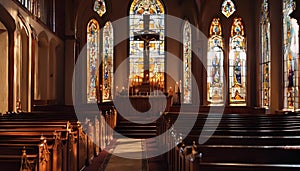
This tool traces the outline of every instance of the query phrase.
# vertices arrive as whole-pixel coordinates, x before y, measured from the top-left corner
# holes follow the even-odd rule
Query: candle
[[[128,81],[128,91],[127,89],[128,93],[128,97],[130,94],[130,82],[131,80],[129,76]]]
[[[179,92],[178,91],[178,82],[176,82],[174,90],[175,90],[175,93]]]
[[[179,88],[179,92],[181,92],[182,88],[182,81],[180,79]]]

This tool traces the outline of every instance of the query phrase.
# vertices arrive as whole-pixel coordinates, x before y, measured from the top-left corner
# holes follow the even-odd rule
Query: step
[[[131,138],[141,139],[146,138],[151,138],[156,136],[156,133],[147,133],[143,132],[145,133],[140,134],[142,133],[125,133],[121,135]],[[115,135],[114,138],[119,138],[119,136],[117,135]]]
[[[156,130],[156,127],[152,127],[138,126],[118,126],[117,125],[116,130],[126,130],[124,131],[129,130]]]

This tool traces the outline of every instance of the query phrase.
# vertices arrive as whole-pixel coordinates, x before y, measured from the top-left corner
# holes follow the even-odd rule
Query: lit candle
[[[183,91],[182,90],[182,81],[180,79],[179,86],[179,92]]]
[[[127,89],[128,93],[128,97],[130,94],[130,80],[131,80],[129,76],[128,81],[128,91]]]
[[[176,82],[175,86],[174,90],[175,88],[175,93],[178,93],[178,82]]]

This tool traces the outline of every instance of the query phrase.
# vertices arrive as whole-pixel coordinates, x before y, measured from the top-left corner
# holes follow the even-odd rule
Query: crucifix
[[[150,41],[155,41],[159,40],[159,34],[154,32],[155,31],[151,31],[149,27],[150,19],[150,15],[146,14],[143,15],[144,26],[144,30],[138,32],[134,32],[134,40],[140,41],[139,40],[145,41],[144,42],[144,52],[143,56],[144,68],[143,77],[143,81],[142,85],[148,85],[148,89],[145,91],[150,92],[150,78],[149,64],[150,54],[149,50],[150,46]]]

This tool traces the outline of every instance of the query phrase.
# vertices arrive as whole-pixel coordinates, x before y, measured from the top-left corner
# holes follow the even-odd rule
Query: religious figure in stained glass
[[[229,77],[230,99],[230,103],[233,104],[245,104],[246,100],[246,40],[244,36],[244,29],[243,25],[242,20],[241,18],[235,18],[232,25],[231,32],[230,42],[229,63]]]
[[[160,0],[134,0],[131,5],[129,14],[130,14],[129,26],[130,36],[130,43],[129,41],[130,48],[129,52],[130,66],[130,73],[129,80],[131,89],[135,89],[129,92],[138,92],[137,88],[143,84],[148,84],[152,91],[156,89],[163,90],[164,88],[165,76],[164,78],[165,64],[165,20],[164,15],[165,11],[163,6]]]
[[[299,103],[298,99],[299,95],[298,90],[299,68],[298,70],[299,54],[299,26],[296,19],[292,18],[289,16],[295,9],[295,4],[294,0],[283,0],[283,20],[284,42],[284,81],[285,79],[284,86],[284,108],[290,110],[294,110],[299,109]]]
[[[112,100],[113,96],[112,91],[113,93],[113,46],[114,48],[113,41],[113,28],[111,22],[107,22],[104,27],[103,30],[103,34],[102,39],[103,37],[102,48],[102,61],[103,75],[102,96],[102,100],[103,102]]]
[[[261,54],[260,70],[261,76],[260,99],[261,107],[267,108],[267,110],[270,106],[270,90],[271,86],[270,82],[271,60],[271,54],[270,43],[271,45],[270,38],[270,27],[269,8],[268,1],[264,0],[262,4],[261,11],[260,32],[260,40],[261,50],[260,54]]]
[[[222,34],[222,30],[220,20],[219,18],[214,18],[211,24],[208,42],[207,68],[207,100],[212,104],[222,104],[224,99],[223,100],[224,82],[223,83],[224,76],[224,71],[223,64],[224,56],[223,47],[224,47]]]
[[[234,3],[233,4],[232,0],[224,0],[224,2],[222,4],[222,8],[221,10],[223,15],[224,15],[228,18],[236,11]]]
[[[192,60],[192,39],[191,26],[189,22],[187,21],[185,21],[183,32],[183,74],[183,103],[188,104],[190,104],[192,101],[192,78],[192,70],[191,66]]]
[[[94,7],[94,11],[98,13],[101,18],[106,12],[106,7],[105,0],[95,0]]]
[[[96,20],[92,19],[88,24],[87,29],[87,103],[96,103],[97,101],[97,90],[98,78],[99,56],[99,33],[100,31],[98,22]]]

